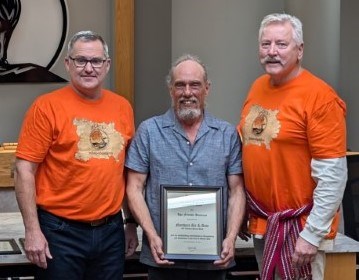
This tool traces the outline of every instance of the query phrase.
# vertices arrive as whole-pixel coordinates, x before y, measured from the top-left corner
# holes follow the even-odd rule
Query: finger
[[[292,257],[292,265],[293,267],[297,267],[298,265],[299,258],[297,254],[295,252]]]
[[[229,252],[225,253],[223,252],[221,255],[221,259],[217,259],[219,260],[214,261],[214,265],[218,266],[219,267],[225,268],[229,265],[231,261],[234,257],[233,255],[228,253]]]
[[[214,263],[213,264],[218,267],[223,268],[224,268],[228,267],[229,263],[230,263],[228,259],[222,259],[214,261]]]
[[[172,261],[168,261],[170,260],[165,259],[165,257],[164,253],[161,248],[153,248],[153,250],[152,250],[154,258],[157,264],[162,265],[172,265],[175,263]]]
[[[135,250],[137,248],[139,244],[138,241],[134,241],[132,244],[132,248],[133,246]]]
[[[222,258],[220,259],[224,259],[229,255],[229,251],[228,248],[223,248],[223,249],[220,256]]]
[[[38,265],[40,263],[39,258],[37,253],[31,253],[31,257],[33,262],[34,263]]]
[[[32,257],[32,253],[26,252],[26,256],[27,258],[31,263],[35,263],[34,260],[33,255]]]
[[[133,246],[135,245],[133,244],[131,245],[130,245],[127,251],[128,256],[133,255],[136,251],[137,246]]]
[[[156,256],[157,255],[159,259],[162,259],[160,260],[164,259],[164,253],[161,248],[155,248],[156,252]]]
[[[46,246],[45,253],[47,258],[52,259],[53,258],[51,254],[48,246]]]
[[[40,257],[39,262],[39,266],[45,269],[47,268],[47,263],[45,255],[43,256],[45,257]]]
[[[162,259],[164,260],[160,260],[157,264],[162,265],[168,265],[169,266],[174,264],[174,262],[166,259]]]
[[[128,244],[126,244],[126,254],[131,253],[129,252],[134,251],[134,246],[130,243]]]
[[[304,257],[300,256],[298,259],[297,266],[300,267],[304,265],[305,264],[305,260]]]
[[[155,260],[156,263],[160,265],[164,265],[168,264],[169,261],[164,258],[164,254],[159,253],[155,250],[153,250],[153,256]]]
[[[125,257],[128,257],[132,255],[133,253],[133,251],[129,248],[128,248],[125,253]]]
[[[47,268],[47,256],[49,255],[51,258],[51,255],[47,246],[46,245],[45,250],[43,250],[39,251],[36,255],[38,259],[39,266],[43,268]]]
[[[39,255],[37,254],[39,253],[30,253],[29,257],[30,255],[29,259],[32,263],[42,268],[47,268],[43,266],[45,265],[41,262],[41,259]]]
[[[156,263],[160,263],[163,258],[163,254],[159,253],[158,252],[156,249],[157,248],[152,247],[151,250],[153,256],[156,262]]]

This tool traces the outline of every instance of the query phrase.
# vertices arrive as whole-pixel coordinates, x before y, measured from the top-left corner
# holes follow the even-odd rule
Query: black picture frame
[[[223,234],[223,209],[222,205],[223,189],[221,186],[197,186],[167,185],[161,185],[161,235],[165,255],[165,259],[174,260],[184,260],[213,261],[219,259],[222,248]]]

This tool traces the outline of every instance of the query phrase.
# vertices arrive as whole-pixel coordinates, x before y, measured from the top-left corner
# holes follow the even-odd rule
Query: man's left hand
[[[305,240],[299,236],[296,243],[294,253],[292,257],[292,263],[294,267],[298,268],[302,266],[310,263],[314,261],[316,255],[319,248],[315,246]]]
[[[126,257],[128,257],[134,254],[136,249],[138,246],[139,245],[137,233],[137,229],[136,224],[132,223],[128,223],[130,224],[126,224],[125,229],[125,249]]]

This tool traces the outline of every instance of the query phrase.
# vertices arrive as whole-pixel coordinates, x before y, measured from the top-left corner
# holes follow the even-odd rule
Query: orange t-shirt
[[[98,219],[118,212],[121,208],[125,190],[124,165],[125,151],[134,133],[134,121],[132,107],[126,99],[107,90],[103,90],[101,99],[94,101],[86,100],[80,97],[69,85],[63,88],[37,98],[26,114],[19,138],[16,157],[40,164],[36,174],[36,201],[38,206],[56,215],[73,220],[88,221]]]
[[[270,212],[277,212],[289,209],[296,209],[312,201],[314,188],[316,184],[311,175],[311,159],[325,159],[342,157],[346,155],[346,133],[345,120],[346,106],[330,86],[304,69],[301,74],[296,78],[282,86],[271,86],[268,75],[264,75],[257,79],[252,86],[244,104],[238,129],[242,137],[243,145],[242,160],[246,187],[253,197]],[[249,230],[255,234],[264,234],[266,227],[266,219],[251,216]],[[337,229],[338,219],[338,214],[333,221],[331,232],[328,237],[334,237]],[[306,216],[301,220],[304,226]]]

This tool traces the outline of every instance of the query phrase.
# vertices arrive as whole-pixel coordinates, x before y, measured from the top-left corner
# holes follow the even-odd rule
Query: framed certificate
[[[0,255],[18,254],[21,254],[21,251],[15,240],[11,238],[12,239],[0,239]]]
[[[207,261],[219,259],[222,247],[223,235],[223,226],[222,187],[214,186],[183,186],[161,185],[161,235],[166,259],[189,260],[198,260]]]

